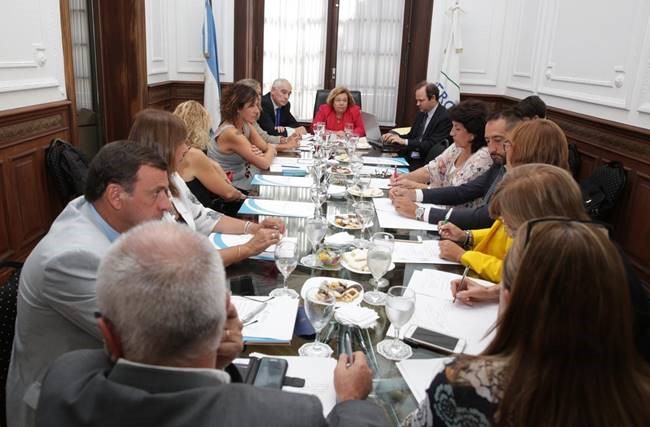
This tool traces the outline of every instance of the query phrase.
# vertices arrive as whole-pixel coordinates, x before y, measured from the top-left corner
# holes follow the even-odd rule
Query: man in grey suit
[[[321,402],[314,396],[261,388],[243,384],[231,384],[229,375],[219,368],[218,348],[222,338],[228,336],[230,330],[224,327],[227,317],[228,296],[222,259],[208,241],[186,227],[177,224],[153,222],[138,226],[119,238],[101,262],[97,280],[97,292],[99,309],[98,322],[108,354],[100,350],[80,350],[64,355],[53,364],[44,378],[36,420],[38,426],[196,426],[201,425],[244,426],[323,426],[329,423],[323,416]],[[333,374],[338,403],[327,417],[331,425],[386,425],[381,408],[364,400],[371,390],[372,374],[360,352],[351,361],[343,354]]]
[[[85,195],[70,202],[56,219],[47,234],[37,245],[27,259],[20,278],[15,335],[6,389],[8,427],[34,425],[34,413],[38,400],[41,379],[50,363],[62,354],[72,350],[86,348],[101,348],[102,340],[93,315],[97,309],[95,286],[98,266],[111,244],[121,233],[142,222],[160,218],[171,206],[168,193],[169,185],[166,162],[154,150],[126,141],[119,141],[104,146],[94,158],[89,169]]]

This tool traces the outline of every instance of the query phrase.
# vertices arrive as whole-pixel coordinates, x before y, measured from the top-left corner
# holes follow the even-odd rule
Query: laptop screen
[[[382,139],[380,129],[375,115],[363,111],[361,112],[367,139],[370,142],[381,143]]]

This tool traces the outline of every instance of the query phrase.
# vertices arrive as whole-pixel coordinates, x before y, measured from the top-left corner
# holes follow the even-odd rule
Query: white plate
[[[335,227],[342,229],[349,230],[361,230],[362,226],[356,227],[348,227],[350,226],[345,227],[337,224],[335,221],[336,216],[341,216],[348,215],[357,216],[353,214],[339,214],[332,217],[328,218],[328,222]],[[372,220],[367,226],[367,228],[371,227],[373,224]]]
[[[348,188],[348,193],[353,196],[357,197],[372,198],[378,197],[382,197],[384,194],[383,190],[376,188],[366,188],[361,194],[357,186],[353,186]]]
[[[335,156],[334,159],[338,161],[338,162],[347,163],[349,162],[349,157],[348,155],[344,153],[345,154],[340,154]]]
[[[342,166],[336,165],[337,166],[331,168],[330,171],[331,173],[341,175],[352,175],[352,172],[350,168],[346,166]]]
[[[349,302],[337,301],[335,306],[338,307],[350,304],[359,305],[363,299],[363,293],[364,295],[363,287],[357,282],[350,280],[341,279],[329,277],[312,277],[305,281],[301,289],[300,294],[303,299],[305,299],[308,291],[313,288],[318,287],[326,281],[331,281],[336,280],[343,283],[347,285],[356,284],[361,286],[361,290],[357,298]]]
[[[354,273],[366,275],[371,275],[370,271],[367,271],[359,270],[350,266],[344,257],[345,253],[341,257],[340,261],[340,265],[349,271]],[[390,262],[392,263],[391,264],[388,270],[388,271],[392,271],[395,267],[395,263]]]

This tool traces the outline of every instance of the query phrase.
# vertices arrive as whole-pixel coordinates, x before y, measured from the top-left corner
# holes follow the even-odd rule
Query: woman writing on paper
[[[418,409],[403,421],[402,426],[474,425],[521,426],[643,426],[650,420],[650,371],[634,348],[632,315],[628,287],[620,285],[626,281],[625,270],[617,249],[609,240],[607,229],[593,223],[546,216],[521,225],[504,265],[503,282],[499,300],[500,312],[494,339],[479,357],[458,355],[435,377]]]
[[[486,146],[485,133],[486,118],[488,114],[487,105],[482,101],[468,100],[460,103],[449,110],[449,114],[453,125],[450,134],[454,142],[441,154],[424,166],[410,173],[391,178],[391,186],[413,189],[420,189],[444,187],[461,185],[472,180],[486,171],[492,164],[492,160]],[[472,207],[479,203],[480,199],[461,205],[465,207]]]
[[[222,122],[216,133],[216,141],[211,141],[208,147],[208,156],[218,162],[225,171],[233,173],[232,184],[242,192],[248,192],[251,188],[251,181],[258,170],[268,170],[276,154],[276,148],[271,144],[265,142],[250,124],[255,121],[259,113],[259,97],[254,89],[246,85],[235,83],[225,92],[221,102],[221,114]]]
[[[269,246],[278,242],[284,231],[284,225],[279,219],[267,219],[259,224],[230,217],[203,206],[190,191],[185,182],[178,173],[178,168],[189,148],[187,144],[187,132],[181,120],[169,112],[153,109],[146,109],[137,114],[128,139],[136,143],[146,145],[155,149],[168,163],[168,171],[172,205],[175,211],[166,218],[184,223],[201,234],[207,235],[213,232],[232,234],[254,234],[247,243],[221,250],[220,254],[226,266],[260,253]]]
[[[345,135],[345,126],[349,124],[353,128],[352,133],[357,136],[365,136],[365,130],[361,115],[361,110],[356,104],[349,90],[344,87],[340,86],[333,89],[329,94],[325,104],[320,105],[316,114],[313,120],[312,127],[317,123],[321,122],[325,122],[325,129],[334,132],[341,138]]]
[[[178,172],[192,192],[203,205],[212,209],[232,216],[236,214],[246,196],[240,191],[234,187],[219,164],[206,155],[208,143],[210,142],[209,132],[210,128],[210,117],[206,109],[199,103],[195,101],[187,101],[178,105],[173,114],[182,120],[187,130],[187,139],[190,147],[178,168]]]

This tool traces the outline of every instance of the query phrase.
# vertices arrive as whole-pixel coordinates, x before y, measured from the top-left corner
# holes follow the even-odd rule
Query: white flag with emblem
[[[447,15],[451,17],[451,29],[447,45],[444,53],[444,57],[440,73],[438,84],[440,92],[439,103],[447,108],[451,108],[460,102],[460,55],[463,49],[462,44],[459,18],[461,11],[459,0],[455,0],[447,11]]]

